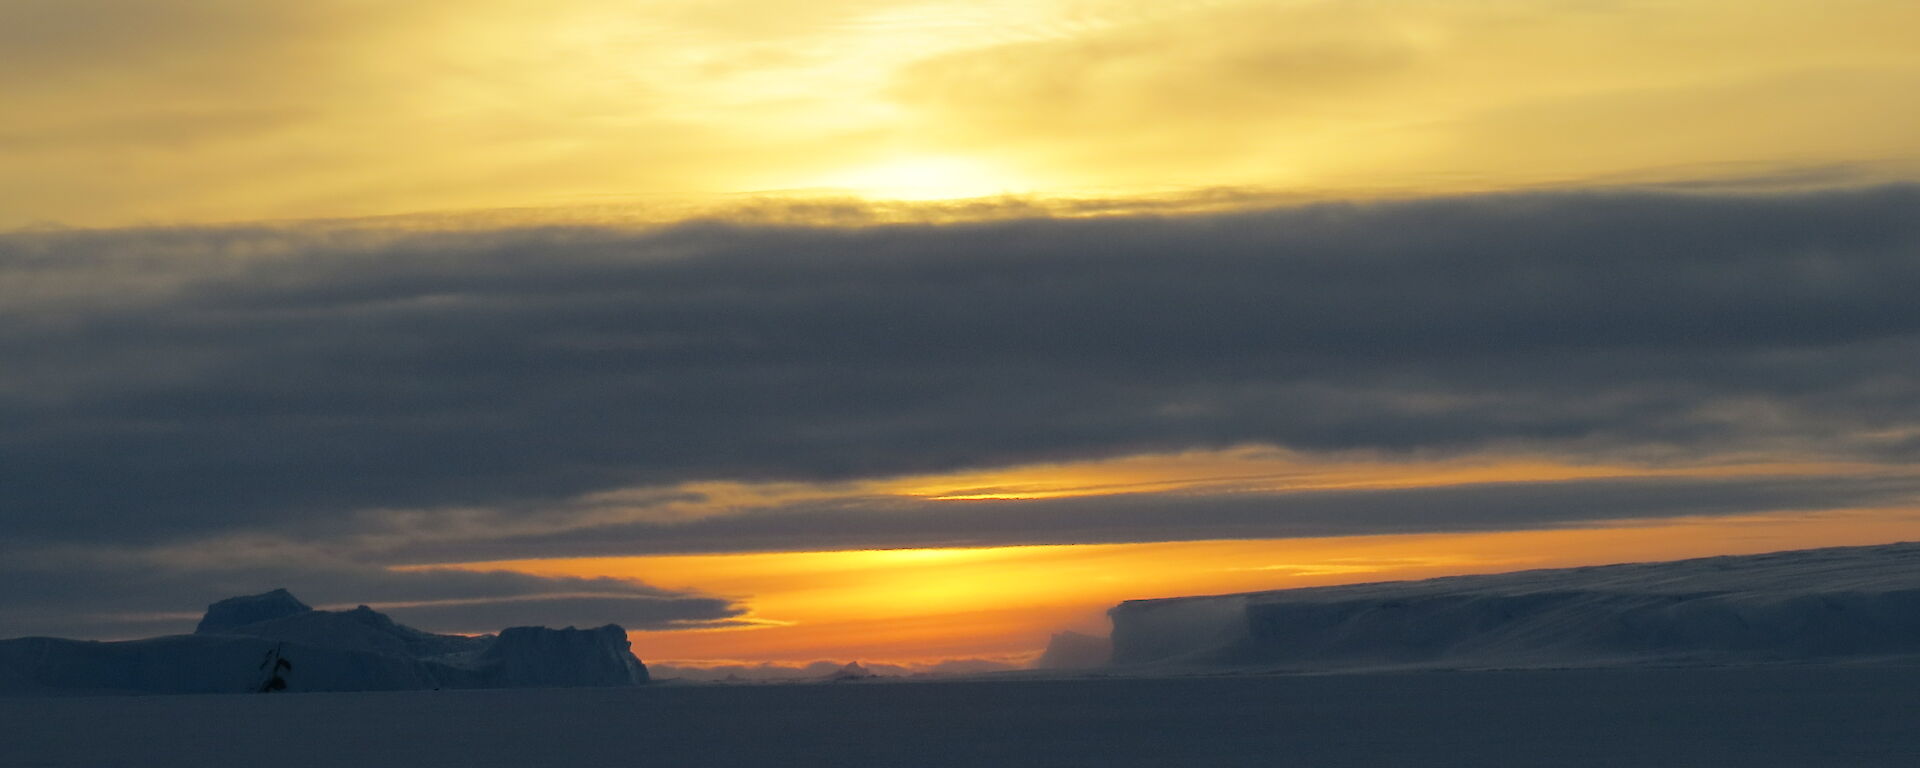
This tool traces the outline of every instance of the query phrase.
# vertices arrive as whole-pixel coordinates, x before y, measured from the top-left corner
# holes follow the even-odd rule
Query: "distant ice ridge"
[[[1112,645],[1109,638],[1093,636],[1071,631],[1065,631],[1053,634],[1048,645],[1034,666],[1039,669],[1062,670],[1080,670],[1100,668],[1109,664],[1112,656]]]
[[[27,638],[0,641],[0,692],[98,691],[102,692],[201,693],[258,691],[274,677],[278,658],[289,662],[279,673],[288,691],[342,691],[465,688],[633,686],[649,680],[645,666],[632,654],[625,630],[614,624],[593,629],[514,627],[495,635],[467,636],[433,634],[401,625],[365,605],[349,611],[315,611],[284,590],[230,599],[212,604],[193,634],[120,642],[98,642],[48,638]]]
[[[1812,661],[1920,660],[1920,544],[1904,543],[1651,563],[1615,565],[1198,597],[1127,601],[1110,610],[1116,666],[1240,666],[1301,670],[1730,664]]]

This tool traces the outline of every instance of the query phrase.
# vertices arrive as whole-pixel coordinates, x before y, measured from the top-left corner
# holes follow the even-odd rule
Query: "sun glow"
[[[589,558],[479,562],[451,566],[466,570],[505,570],[547,576],[630,578],[665,587],[697,590],[738,600],[751,609],[744,623],[717,629],[632,632],[636,652],[647,660],[809,661],[825,658],[918,663],[965,657],[1014,658],[1036,654],[1051,633],[1065,629],[1105,634],[1105,610],[1121,600],[1221,593],[1728,554],[1920,539],[1920,511],[1894,509],[1629,522],[1607,527],[1461,534],[1389,535],[1277,540],[1230,540],[1156,543]]]
[[[863,198],[882,200],[920,201],[964,199],[1021,194],[1029,191],[1030,185],[1020,183],[1011,175],[982,160],[957,156],[931,155],[908,155],[832,172],[816,178],[803,186],[814,190],[844,193]]]
[[[1004,659],[1034,654],[1054,631],[1105,632],[1104,611],[1121,600],[1259,590],[1498,571],[1920,539],[1920,513],[1910,509],[1633,521],[1517,532],[968,547],[779,551],[510,560],[416,567],[514,571],[545,576],[612,577],[733,600],[748,613],[717,624],[633,633],[643,657],[686,663],[850,659],[907,663],[971,657]],[[879,504],[903,516],[990,500],[1010,505],[1073,497],[1240,495],[1426,488],[1473,484],[1578,482],[1605,479],[1876,477],[1908,472],[1881,464],[1815,461],[1756,455],[1657,465],[1491,454],[1430,458],[1306,454],[1270,446],[1248,445],[1227,449],[1139,455],[839,482],[702,483],[617,490],[579,499],[576,525],[677,524],[731,516],[780,516],[788,508]],[[743,549],[768,547],[764,541],[740,543]]]
[[[771,189],[830,188],[868,200],[925,202],[1015,193],[1035,198],[1150,199],[1177,190],[1265,190],[1318,199],[1437,194],[1600,182],[1763,177],[1793,169],[1849,167],[1882,179],[1912,179],[1920,121],[1908,95],[1920,80],[1920,51],[1910,41],[1920,4],[1872,0],[1746,4],[1733,25],[1720,0],[1627,4],[1599,14],[1576,2],[1250,2],[939,2],[871,0],[821,3],[584,0],[386,3],[255,3],[221,16],[152,13],[140,45],[124,45],[119,25],[91,23],[85,2],[61,12],[0,13],[0,30],[20,30],[0,121],[23,150],[0,153],[0,229],[46,220],[88,226],[566,207],[634,198],[633,209],[706,208]]]

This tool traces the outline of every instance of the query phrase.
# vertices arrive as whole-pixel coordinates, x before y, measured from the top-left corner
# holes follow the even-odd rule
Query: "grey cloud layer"
[[[632,581],[604,578],[540,577],[517,573],[444,570],[395,570],[328,555],[310,548],[270,541],[223,541],[187,548],[133,550],[62,547],[44,550],[0,549],[0,637],[39,635],[123,638],[191,631],[199,611],[216,599],[285,586],[314,606],[380,605],[398,620],[428,630],[467,633],[493,632],[507,626],[535,624],[595,626],[611,622],[639,631],[693,623],[726,622],[746,610],[726,600],[704,595],[660,589]]]
[[[703,479],[828,479],[1252,443],[1316,450],[1465,451],[1491,447],[1651,458],[1748,451],[1903,461],[1920,445],[1914,361],[1920,353],[1920,189],[1900,187],[1768,198],[1619,194],[1508,196],[1213,215],[826,229],[691,224],[655,232],[524,230],[438,235],[232,229],[17,234],[0,239],[0,359],[0,535],[25,540],[167,540],[232,530],[324,530],[367,508],[529,504],[612,487]]]

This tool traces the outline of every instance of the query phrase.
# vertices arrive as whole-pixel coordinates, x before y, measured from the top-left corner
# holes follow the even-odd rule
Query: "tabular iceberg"
[[[1467,668],[1676,664],[1739,664],[1810,661],[1920,660],[1920,544],[1905,543],[1651,563],[1614,565],[1200,597],[1129,601],[1112,608],[1114,664],[1125,666],[1256,666],[1274,669]]]

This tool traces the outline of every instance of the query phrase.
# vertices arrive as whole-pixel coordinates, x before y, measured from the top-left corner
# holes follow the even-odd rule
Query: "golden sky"
[[[798,664],[821,659],[862,659],[922,665],[960,657],[1026,664],[1054,631],[1106,632],[1105,610],[1123,600],[1239,592],[1361,582],[1877,543],[1920,538],[1920,508],[1905,506],[1576,523],[1516,531],[1123,543],[557,558],[460,563],[453,568],[573,577],[616,577],[736,599],[751,610],[730,627],[633,632],[631,636],[640,655],[682,666],[724,663]],[[752,507],[892,495],[958,505],[989,499],[1023,500],[1148,494],[1177,506],[1180,493],[1208,495],[1325,490],[1414,489],[1599,479],[1843,477],[1907,472],[1875,464],[1744,462],[1662,467],[1562,463],[1526,457],[1474,456],[1432,461],[1325,460],[1285,451],[1246,449],[1149,455],[824,486],[792,484],[699,487],[701,502],[646,506],[624,503],[647,494],[607,493],[595,499],[577,524],[589,527],[627,518],[676,522],[741,514]]]
[[[236,542],[275,537],[261,563],[297,546],[328,579],[459,570],[628,581],[624,598],[724,599],[743,617],[632,635],[642,658],[683,662],[1030,658],[1053,630],[1103,631],[1102,611],[1124,599],[1887,541],[1920,536],[1912,505],[1885,503],[1912,481],[1911,376],[1897,301],[1851,302],[1852,294],[1900,282],[1904,182],[1920,182],[1920,3],[1904,0],[186,0],[0,0],[0,321],[0,351],[40,362],[0,376],[0,412],[41,416],[6,448],[46,464],[34,477],[112,477],[28,492],[17,508],[93,510],[33,535],[120,530],[206,570]],[[1837,495],[1739,514],[1445,519],[1417,534],[1400,518],[1257,531],[1231,503],[1345,492],[1614,488],[1658,482],[1676,497],[1788,480]],[[1120,277],[1096,285],[1083,257],[1145,230],[859,229],[881,220],[1062,219],[1082,214],[1141,214],[1174,243],[1203,238],[1220,260]],[[1561,196],[1536,209],[1475,193],[1603,189],[1695,193],[1710,202],[1666,220],[1663,202],[1606,214],[1657,222],[1659,253],[1725,258],[1639,272],[1637,232]],[[1225,218],[1184,231],[1176,220],[1303,201],[1469,199],[1434,215],[1459,238],[1369,240],[1371,220],[1427,227],[1426,208],[1274,214],[1277,225]],[[1515,295],[1616,277],[1536,245],[1591,241],[1578,226],[1624,238],[1583,256],[1624,265],[1618,305]],[[1765,224],[1788,217],[1831,264],[1789,253],[1743,284],[1752,244],[1721,219]],[[1827,198],[1778,196],[1789,217],[1743,207],[1762,194],[1856,189],[1864,215],[1835,227]],[[773,249],[755,228],[649,229],[692,218],[845,226],[779,233]],[[1477,256],[1485,296],[1426,265]],[[469,583],[419,581],[423,602],[473,600]],[[1300,274],[1350,294],[1263,294]],[[621,224],[553,241],[519,224]],[[1043,269],[967,258],[1013,243]],[[1296,274],[1261,250],[1270,240],[1305,254]],[[1730,374],[1687,367],[1704,349],[1725,352]],[[1831,322],[1805,335],[1770,321],[1786,316]],[[959,364],[926,352],[986,340]],[[1636,421],[1616,441],[1599,413]],[[644,443],[656,426],[686,457]],[[1427,308],[1467,320],[1434,332]],[[1078,408],[1084,389],[1120,412]],[[1027,347],[1019,323],[1052,333]],[[1571,342],[1529,336],[1537,321]]]
[[[1440,576],[1881,543],[1920,538],[1920,510],[1834,510],[1819,514],[1674,519],[1552,530],[1476,533],[984,548],[772,553],[486,562],[463,566],[557,576],[615,576],[744,597],[754,608],[743,627],[635,632],[629,636],[641,658],[683,665],[861,659],[923,664],[961,657],[1029,663],[1052,633],[1067,630],[1103,636],[1109,629],[1103,612],[1121,600],[1215,594]]]
[[[655,220],[763,199],[851,196],[886,201],[1010,195],[1042,201],[1180,196],[1210,190],[1309,198],[1402,195],[1625,182],[1762,180],[1807,184],[1841,178],[1912,178],[1920,143],[1920,49],[1911,44],[1920,6],[1890,0],[1474,0],[1060,1],[464,0],[460,2],[20,0],[0,5],[0,42],[9,56],[0,87],[0,227],[237,221],[549,207]]]

